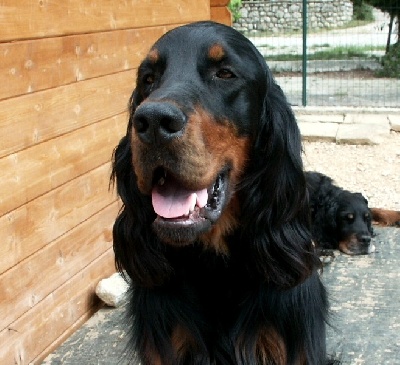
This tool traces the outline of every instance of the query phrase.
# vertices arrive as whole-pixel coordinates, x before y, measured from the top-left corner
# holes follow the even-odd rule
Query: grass
[[[328,49],[315,51],[308,54],[307,57],[308,60],[343,60],[357,58],[376,58],[376,56],[371,55],[371,51],[384,51],[386,47],[382,46],[373,47],[361,46],[339,46]],[[294,61],[303,59],[301,54],[286,54],[284,53],[276,55],[266,56],[265,59],[271,61]],[[327,48],[329,46],[323,46]]]
[[[314,45],[310,47],[310,49],[323,48],[329,48],[330,46],[330,44],[326,43],[319,45]]]

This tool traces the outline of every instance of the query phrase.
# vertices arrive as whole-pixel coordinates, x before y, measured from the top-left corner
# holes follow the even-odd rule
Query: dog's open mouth
[[[218,220],[226,203],[228,186],[228,174],[226,170],[219,174],[214,182],[210,187],[197,190],[192,190],[187,188],[176,178],[172,174],[159,167],[154,174],[154,185],[152,189],[152,204],[157,217],[153,224],[153,227],[160,238],[169,243],[181,244],[193,242],[197,238],[199,234],[203,233],[210,229],[211,225]]]

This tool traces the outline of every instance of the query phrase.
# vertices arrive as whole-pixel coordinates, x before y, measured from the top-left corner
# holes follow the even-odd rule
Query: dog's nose
[[[148,144],[162,143],[166,143],[179,136],[182,135],[187,119],[184,113],[175,105],[165,102],[146,102],[138,107],[134,115],[133,125],[141,141]]]
[[[371,236],[367,235],[362,235],[359,240],[361,240],[359,241],[365,245],[369,245],[371,241]]]

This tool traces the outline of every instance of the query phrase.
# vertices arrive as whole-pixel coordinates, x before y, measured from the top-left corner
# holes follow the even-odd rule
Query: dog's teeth
[[[196,194],[191,194],[190,199],[189,210],[188,215],[194,211],[195,209],[196,201],[197,197]]]
[[[158,185],[163,186],[165,184],[166,180],[167,174],[165,170],[162,171],[162,177],[161,175],[157,183]]]

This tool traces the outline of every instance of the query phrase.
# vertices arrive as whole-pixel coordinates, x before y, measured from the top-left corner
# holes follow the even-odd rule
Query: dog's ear
[[[130,116],[127,133],[120,141],[113,154],[113,167],[111,179],[116,182],[117,192],[121,198],[123,205],[113,226],[113,242],[117,269],[122,272],[126,271],[129,277],[141,285],[149,287],[160,284],[170,275],[171,269],[164,254],[165,245],[161,244],[150,228],[155,218],[155,214],[152,208],[150,197],[142,195],[138,188],[132,164],[131,137],[133,113],[140,102],[138,94],[135,90],[130,99],[129,106]]]
[[[321,220],[324,219],[324,224],[322,224],[322,228],[328,232],[334,232],[338,227],[338,223],[339,205],[335,198],[330,200],[326,200],[324,208],[321,212],[321,216],[323,214],[321,217]]]
[[[372,214],[368,205],[368,201],[366,197],[360,193],[355,193],[366,205],[369,211],[369,219],[367,219],[367,224],[368,230],[372,237],[373,235],[374,237],[374,230],[372,224]]]
[[[314,251],[311,238],[308,196],[306,190],[306,183],[301,156],[302,147],[300,133],[293,113],[281,89],[275,82],[267,69],[268,84],[267,93],[264,102],[264,110],[250,160],[246,178],[241,193],[243,214],[245,223],[243,241],[251,239],[251,247],[252,255],[250,264],[257,268],[258,272],[266,278],[280,287],[292,287],[308,277],[319,263]]]
[[[362,200],[368,207],[368,200],[360,193],[352,193],[357,197],[361,199],[359,200]]]

